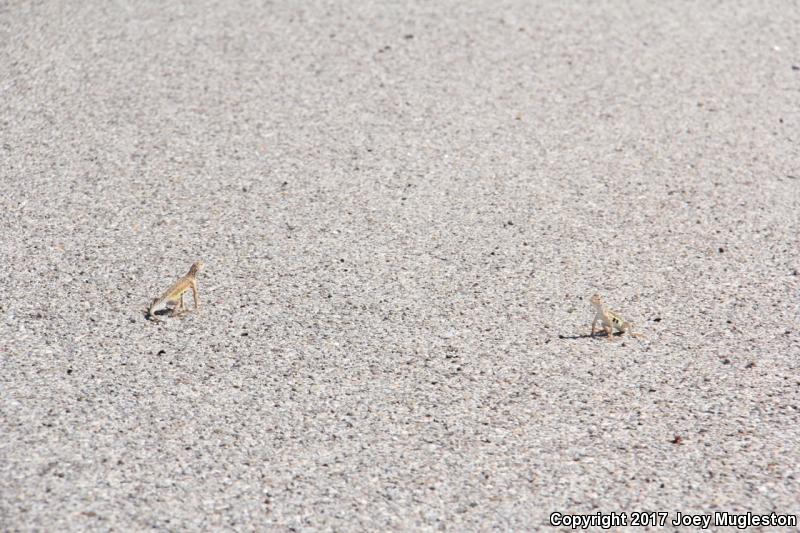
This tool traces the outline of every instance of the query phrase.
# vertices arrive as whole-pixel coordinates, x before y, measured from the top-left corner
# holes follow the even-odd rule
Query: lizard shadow
[[[558,335],[558,340],[578,340],[582,339],[603,338],[607,338],[607,335],[603,335],[593,334],[595,335],[587,334],[582,335],[576,335],[572,336]],[[614,335],[617,336],[621,336],[621,332],[615,332]]]
[[[143,309],[142,313],[145,319],[152,322],[158,322],[158,317],[170,316],[171,309],[167,308],[162,308],[164,309],[159,309],[150,314],[148,309]]]

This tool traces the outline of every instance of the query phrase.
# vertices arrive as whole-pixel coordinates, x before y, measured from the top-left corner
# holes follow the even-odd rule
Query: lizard
[[[590,302],[595,311],[595,314],[592,323],[591,332],[590,336],[594,336],[596,331],[596,322],[601,322],[602,329],[606,332],[609,341],[613,341],[613,336],[614,330],[620,331],[622,334],[627,333],[631,336],[637,338],[646,338],[643,334],[633,332],[634,324],[624,319],[618,314],[610,310],[603,301],[599,294],[595,294],[590,298]]]
[[[162,306],[167,307],[173,306],[168,316],[180,316],[189,311],[184,308],[183,299],[184,293],[191,289],[194,301],[194,311],[200,310],[200,302],[197,281],[197,273],[202,269],[204,265],[203,261],[196,261],[191,267],[186,275],[180,278],[169,287],[160,297],[153,299],[147,311],[147,318],[153,320],[157,320],[154,311]]]

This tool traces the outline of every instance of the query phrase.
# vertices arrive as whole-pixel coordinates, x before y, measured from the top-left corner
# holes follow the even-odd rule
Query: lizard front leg
[[[607,324],[604,323],[603,328],[607,335],[609,341],[613,341],[614,335],[614,329],[613,325],[609,323]]]
[[[194,302],[194,308],[197,312],[200,308],[200,303],[199,292],[196,280],[192,280],[191,286]]]

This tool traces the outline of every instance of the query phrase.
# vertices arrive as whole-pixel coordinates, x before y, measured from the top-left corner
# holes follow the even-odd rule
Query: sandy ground
[[[4,531],[214,531],[549,530],[549,513],[664,511],[671,513],[756,512],[800,514],[800,10],[789,2],[519,2],[170,2],[0,2],[0,522]],[[145,320],[142,309],[199,258],[207,263],[200,277],[202,312],[159,325]],[[597,290],[649,340],[589,338],[589,296]]]

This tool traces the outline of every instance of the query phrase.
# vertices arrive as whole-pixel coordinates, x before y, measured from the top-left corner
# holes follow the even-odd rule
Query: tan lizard
[[[154,311],[161,307],[172,307],[168,316],[180,316],[189,311],[184,308],[183,299],[184,293],[191,289],[194,301],[194,310],[197,311],[200,307],[200,302],[197,281],[197,273],[203,268],[204,264],[202,261],[197,261],[191,267],[187,274],[179,279],[163,293],[160,297],[153,299],[147,311],[147,319],[157,320]]]
[[[622,334],[627,333],[631,336],[637,338],[646,338],[643,334],[633,332],[634,324],[625,320],[619,315],[609,309],[598,294],[594,294],[589,300],[595,310],[595,314],[592,322],[591,335],[589,336],[594,336],[596,329],[596,322],[601,322],[602,328],[606,333],[609,341],[613,340],[613,336],[614,330],[620,331]]]

